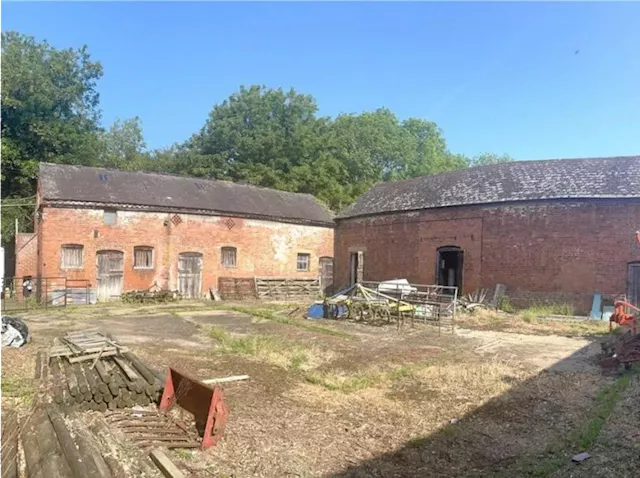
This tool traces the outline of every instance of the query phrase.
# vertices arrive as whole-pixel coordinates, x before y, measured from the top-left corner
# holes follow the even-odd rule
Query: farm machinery
[[[616,300],[614,303],[614,311],[610,318],[610,331],[613,331],[613,323],[617,323],[620,326],[625,326],[629,327],[627,331],[614,340],[602,344],[602,348],[606,358],[600,361],[601,368],[608,370],[616,370],[622,364],[626,369],[630,369],[633,362],[640,361],[640,334],[637,334],[637,314],[640,310],[639,308],[623,300]]]

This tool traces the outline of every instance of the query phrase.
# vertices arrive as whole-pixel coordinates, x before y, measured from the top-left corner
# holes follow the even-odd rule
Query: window
[[[83,245],[63,245],[61,251],[62,255],[61,266],[62,269],[79,269],[83,268]]]
[[[153,262],[153,248],[144,246],[138,246],[134,248],[134,268],[139,269],[151,269],[154,267]]]
[[[310,254],[304,253],[298,253],[297,256],[297,271],[309,271],[310,259]]]
[[[237,249],[234,247],[221,247],[221,264],[226,268],[236,268],[237,262]]]
[[[103,215],[103,221],[105,225],[115,225],[117,221],[117,212],[114,210],[104,210]]]

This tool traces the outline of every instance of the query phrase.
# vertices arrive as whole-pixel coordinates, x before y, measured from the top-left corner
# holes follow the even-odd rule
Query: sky
[[[63,48],[87,45],[93,59],[101,61],[105,73],[98,86],[105,127],[118,118],[140,116],[149,148],[165,147],[185,140],[202,127],[212,107],[236,91],[240,85],[262,84],[271,87],[293,88],[316,98],[320,115],[327,116],[389,108],[401,118],[416,117],[436,122],[443,129],[450,151],[471,156],[485,152],[506,153],[519,160],[609,156],[640,154],[640,3],[458,3],[310,3],[168,3],[6,3],[2,2],[2,30],[16,30]]]

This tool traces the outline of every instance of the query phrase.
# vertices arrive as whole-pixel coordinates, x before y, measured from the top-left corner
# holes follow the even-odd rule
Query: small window
[[[234,247],[221,247],[221,263],[224,268],[236,268],[237,262],[237,249]]]
[[[153,262],[153,248],[140,246],[138,247],[134,247],[134,268],[139,269],[151,269],[154,267]]]
[[[310,254],[304,253],[298,253],[297,256],[297,271],[309,271],[310,259]]]
[[[114,210],[104,210],[103,217],[103,221],[105,225],[115,225],[117,221],[117,212]]]
[[[83,268],[83,245],[63,245],[61,251],[62,255],[61,266],[62,269],[79,269]]]

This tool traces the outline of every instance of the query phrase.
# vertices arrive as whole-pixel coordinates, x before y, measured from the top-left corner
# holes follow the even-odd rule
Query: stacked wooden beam
[[[48,370],[48,374],[53,401],[58,405],[85,410],[103,411],[129,408],[138,405],[145,406],[159,401],[163,383],[162,377],[157,375],[151,370],[137,357],[119,344],[109,336],[104,336],[104,343],[96,345],[89,341],[96,340],[95,335],[88,339],[86,334],[74,336],[68,335],[63,339],[70,355],[63,355],[64,351],[58,346],[53,346],[46,366],[41,366],[40,370]],[[92,360],[83,358],[88,355]],[[39,368],[36,364],[36,376]]]

